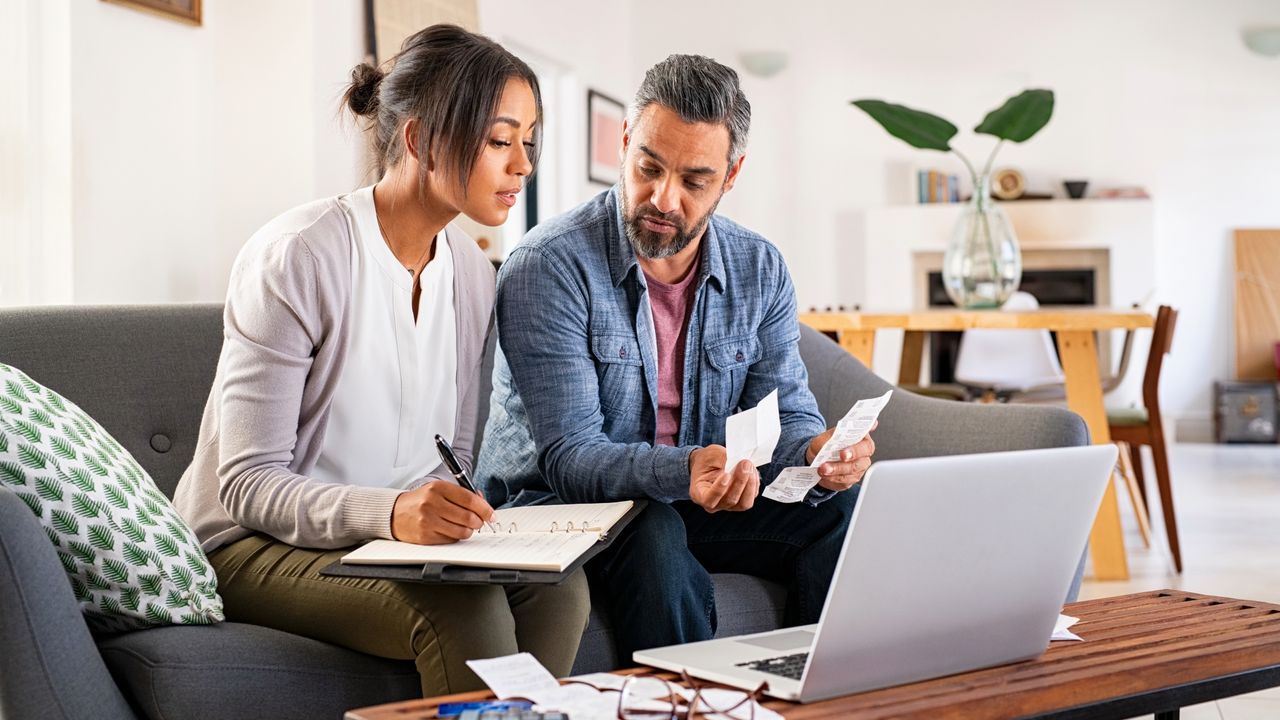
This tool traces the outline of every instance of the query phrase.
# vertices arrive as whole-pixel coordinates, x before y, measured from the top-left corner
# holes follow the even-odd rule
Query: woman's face
[[[437,186],[448,189],[450,205],[482,225],[497,226],[505,222],[525,179],[532,170],[530,158],[533,152],[534,131],[537,118],[537,106],[531,89],[525,80],[514,78],[508,81],[500,99],[487,140],[473,166],[464,197],[457,197],[456,184],[447,182]]]

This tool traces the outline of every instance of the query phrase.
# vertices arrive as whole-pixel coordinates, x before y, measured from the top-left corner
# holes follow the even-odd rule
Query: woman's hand
[[[469,537],[495,514],[492,507],[479,495],[448,481],[433,480],[418,488],[399,495],[394,505],[391,527],[393,537],[397,540],[410,543],[427,545],[452,543]]]

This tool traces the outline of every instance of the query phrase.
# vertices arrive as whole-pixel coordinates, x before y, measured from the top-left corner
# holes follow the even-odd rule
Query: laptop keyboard
[[[780,676],[799,681],[801,678],[809,656],[808,651],[776,657],[740,663],[736,663],[736,666]]]

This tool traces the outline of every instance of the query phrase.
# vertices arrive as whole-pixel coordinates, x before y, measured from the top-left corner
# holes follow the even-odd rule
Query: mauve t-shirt
[[[685,346],[690,312],[697,285],[695,280],[698,276],[699,262],[695,261],[694,265],[683,280],[676,284],[662,283],[645,272],[656,338],[658,369],[658,404],[654,445],[675,445],[680,427]]]

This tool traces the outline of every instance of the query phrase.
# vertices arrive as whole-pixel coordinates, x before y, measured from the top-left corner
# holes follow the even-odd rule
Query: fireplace
[[[1023,271],[1019,291],[1026,292],[1034,296],[1042,307],[1055,306],[1091,306],[1099,304],[1096,290],[1097,282],[1097,271],[1091,267],[1078,268],[1028,269]],[[930,383],[954,383],[954,369],[962,332],[935,332],[930,334],[929,355]],[[927,275],[928,307],[953,307],[954,305],[945,292],[941,271],[930,271]]]

